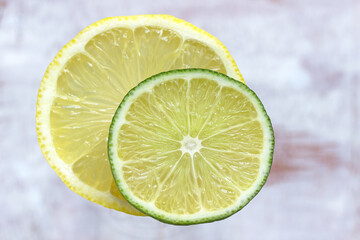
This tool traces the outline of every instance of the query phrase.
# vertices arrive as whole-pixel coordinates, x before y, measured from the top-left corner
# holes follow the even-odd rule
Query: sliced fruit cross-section
[[[108,152],[113,174],[121,193],[130,203],[143,212],[162,221],[174,224],[192,224],[218,220],[229,216],[242,208],[255,196],[265,182],[271,167],[274,142],[273,132],[270,120],[259,98],[245,85],[223,74],[203,69],[187,69],[170,71],[156,75],[142,82],[127,94],[115,113],[110,129],[108,147]]]
[[[113,114],[126,93],[144,79],[160,72],[176,69],[193,67],[208,68],[228,75],[239,80],[243,80],[233,59],[219,40],[202,30],[182,20],[166,15],[145,15],[141,16],[119,17],[108,18],[95,23],[82,31],[59,52],[48,68],[42,81],[38,95],[36,115],[36,126],[41,149],[46,159],[60,177],[73,191],[90,200],[104,206],[137,215],[142,214],[130,205],[119,193],[113,180],[108,162],[106,149],[108,130]]]

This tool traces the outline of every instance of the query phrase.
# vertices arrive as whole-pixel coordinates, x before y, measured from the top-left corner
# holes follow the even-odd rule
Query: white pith
[[[182,145],[180,149],[182,152],[182,154],[189,153],[193,158],[193,156],[196,152],[200,152],[201,147],[202,148],[201,142],[202,141],[197,138],[198,137],[194,138],[190,136],[189,135],[185,136],[181,142],[181,146]]]

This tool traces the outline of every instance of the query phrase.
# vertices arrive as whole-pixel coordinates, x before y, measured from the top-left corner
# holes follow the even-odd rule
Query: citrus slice
[[[42,81],[38,95],[36,115],[36,126],[41,149],[46,159],[67,186],[80,195],[94,202],[110,208],[137,215],[143,214],[134,208],[122,197],[117,188],[112,177],[107,155],[107,141],[108,131],[114,112],[126,93],[144,79],[160,72],[176,69],[195,67],[211,69],[228,75],[242,81],[241,76],[232,57],[219,40],[202,30],[182,20],[166,15],[144,15],[142,16],[118,17],[108,18],[95,23],[83,30],[59,52],[49,66]]]
[[[116,183],[123,196],[134,206],[141,211],[161,221],[176,224],[193,224],[214,221],[228,217],[242,208],[256,195],[266,181],[272,162],[274,138],[271,122],[259,98],[245,85],[223,74],[208,70],[198,69],[170,71],[156,75],[142,82],[126,95],[116,111],[110,127],[108,147],[109,158]]]

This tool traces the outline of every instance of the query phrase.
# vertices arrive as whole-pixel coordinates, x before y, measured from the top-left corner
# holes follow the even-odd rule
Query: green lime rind
[[[227,75],[210,70],[204,69],[193,68],[191,69],[182,69],[169,71],[160,73],[148,78],[141,82],[127,93],[118,107],[112,120],[109,131],[108,146],[108,154],[112,173],[119,190],[125,199],[136,208],[140,211],[162,222],[177,225],[188,225],[204,223],[222,220],[236,213],[248,204],[258,193],[264,185],[268,177],[272,165],[275,140],[272,124],[270,119],[262,103],[254,91],[241,82],[227,76]],[[177,77],[185,77],[192,78],[195,76],[193,75],[210,77],[230,83],[243,93],[247,93],[251,97],[251,101],[262,118],[262,122],[266,127],[264,130],[268,138],[264,140],[267,147],[266,154],[261,161],[261,163],[266,165],[261,174],[261,179],[252,187],[252,191],[246,197],[230,208],[218,213],[214,214],[210,212],[205,216],[195,218],[189,217],[191,215],[175,215],[164,212],[156,211],[150,208],[146,207],[146,203],[140,200],[138,201],[130,195],[128,189],[122,181],[119,173],[116,168],[117,154],[117,146],[114,145],[114,141],[117,136],[118,132],[116,128],[116,124],[119,120],[125,106],[131,97],[139,91],[141,92],[153,83],[157,81],[161,81],[173,79]]]

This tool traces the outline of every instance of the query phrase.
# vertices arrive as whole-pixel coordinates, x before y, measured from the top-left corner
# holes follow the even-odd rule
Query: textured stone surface
[[[261,0],[257,1],[221,0],[198,1],[194,0],[172,1],[128,1],[122,0],[82,1],[38,1],[0,0],[0,231],[0,239],[155,239],[259,239],[280,240],[357,239],[360,234],[360,69],[360,2],[355,0],[311,1]],[[182,227],[166,225],[150,218],[129,216],[92,203],[75,194],[64,185],[44,159],[37,144],[35,128],[35,110],[37,90],[47,66],[58,51],[82,29],[93,22],[109,16],[142,14],[144,13],[166,13],[187,20],[215,35],[226,45],[236,61],[248,85],[255,90],[262,100],[271,118],[275,129],[276,141],[274,164],[267,183],[257,197],[240,212],[223,221],[195,226]]]

